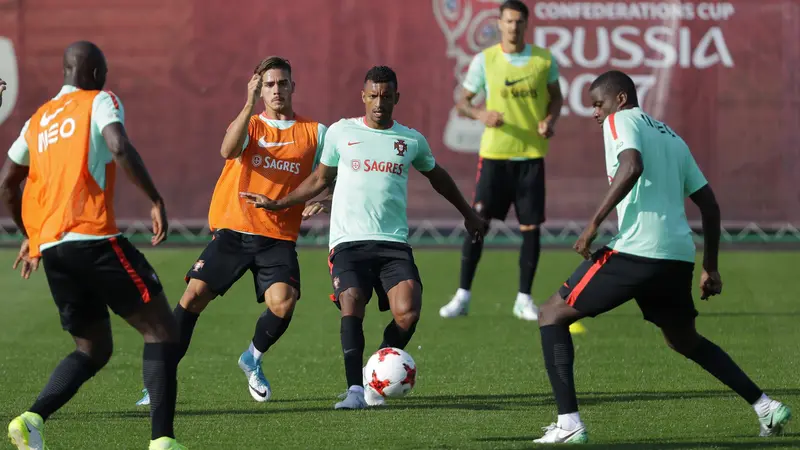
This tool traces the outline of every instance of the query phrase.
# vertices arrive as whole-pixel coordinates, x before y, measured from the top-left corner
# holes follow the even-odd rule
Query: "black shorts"
[[[154,270],[143,255],[123,236],[106,239],[64,242],[42,251],[42,261],[48,283],[55,302],[58,308],[63,329],[79,337],[86,327],[109,318],[108,308],[121,317],[126,317],[135,312],[143,305],[162,293],[163,288]]]
[[[329,263],[334,291],[332,299],[338,308],[340,306],[338,300],[340,293],[350,288],[359,288],[366,296],[367,303],[371,299],[373,288],[379,301],[379,311],[389,311],[388,291],[401,282],[412,279],[422,287],[418,269],[415,264],[411,247],[405,244],[382,241],[357,241],[339,244],[330,252]]]
[[[660,327],[689,325],[698,314],[695,308],[692,295],[693,263],[682,261],[645,258],[617,252],[605,247],[593,254],[592,260],[584,261],[569,278],[559,290],[560,296],[571,306],[586,315],[593,317],[616,308],[631,299],[635,299],[645,319]]]
[[[266,236],[246,234],[226,229],[219,229],[214,232],[212,239],[185,276],[186,283],[192,278],[204,281],[215,294],[224,295],[231,286],[242,277],[248,269],[252,272],[257,302],[264,302],[264,294],[271,285],[278,282],[287,284],[297,289],[299,299],[300,287],[300,271],[295,242],[271,238]]]
[[[508,160],[495,160],[480,158],[478,166],[478,170],[473,207],[479,214],[488,219],[505,220],[510,207],[513,203],[519,223],[523,225],[541,225],[545,220],[545,166],[543,158],[516,161]]]

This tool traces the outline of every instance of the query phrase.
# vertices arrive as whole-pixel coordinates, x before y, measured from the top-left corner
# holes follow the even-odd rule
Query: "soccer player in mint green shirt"
[[[722,283],[718,268],[718,253],[720,233],[720,211],[712,190],[696,163],[686,143],[667,125],[651,117],[639,107],[635,86],[630,77],[620,71],[610,71],[599,76],[590,86],[595,118],[603,128],[607,174],[610,188],[599,208],[573,248],[586,259],[542,308],[539,324],[545,364],[558,407],[558,419],[536,443],[585,443],[588,439],[585,427],[579,415],[573,377],[574,348],[569,331],[570,324],[584,317],[594,317],[635,299],[645,319],[659,327],[671,348],[699,365],[733,390],[755,409],[761,428],[761,437],[780,433],[792,414],[788,407],[768,397],[723,350],[699,334],[695,327],[696,312],[692,295],[695,248],[683,203],[687,196],[700,208],[705,245],[700,286],[702,300],[721,293]],[[609,244],[592,255],[590,247],[600,225],[615,206],[618,214],[619,231]]]
[[[392,310],[393,320],[386,328],[380,348],[395,347],[403,350],[412,337],[421,311],[422,284],[409,244],[406,212],[408,175],[412,167],[426,176],[434,189],[456,207],[464,217],[467,230],[474,240],[482,239],[488,223],[476,213],[465,199],[448,173],[436,163],[428,142],[422,134],[393,120],[393,110],[399,99],[397,76],[390,67],[378,66],[368,70],[361,93],[366,112],[363,117],[340,120],[328,129],[319,166],[296,190],[279,200],[273,200],[256,193],[241,193],[254,206],[271,210],[283,209],[310,200],[335,183],[331,208],[330,251],[329,260],[334,291],[333,299],[341,311],[341,339],[348,390],[345,398],[335,405],[335,409],[357,409],[383,404],[383,382],[375,374],[362,374],[364,343],[362,323],[366,306],[375,290],[381,311]],[[412,384],[416,372],[409,372],[408,377]]]

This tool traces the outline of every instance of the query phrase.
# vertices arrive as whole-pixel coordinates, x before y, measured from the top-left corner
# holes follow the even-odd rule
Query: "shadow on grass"
[[[526,394],[515,394],[453,395],[411,396],[401,399],[390,400],[387,407],[370,411],[415,410],[425,410],[429,409],[486,411],[519,410],[534,406],[546,406],[555,404],[550,393]],[[249,415],[307,413],[314,412],[332,412],[336,397],[312,397],[314,398],[280,399],[271,400],[261,407],[254,405],[250,408],[231,408],[221,407],[217,409],[193,408],[191,403],[182,405],[179,398],[177,416]],[[579,401],[582,406],[647,401],[685,400],[728,397],[735,398],[735,394],[727,389],[714,390],[658,392],[654,391],[628,392],[586,392],[578,394]],[[52,418],[69,420],[89,417],[116,418],[140,418],[149,416],[149,408],[133,407],[129,409],[112,411],[86,411],[73,413],[67,412],[59,413]],[[767,389],[770,395],[777,398],[800,395],[800,389]],[[301,403],[311,403],[305,407]],[[323,401],[328,404],[320,405]]]
[[[659,442],[652,440],[636,441],[602,444],[585,444],[580,448],[620,450],[635,449],[649,450],[708,449],[730,450],[767,448],[776,449],[789,449],[800,448],[800,439],[786,436],[768,439],[755,440],[752,436],[748,436],[751,441],[716,441]],[[513,444],[526,443],[530,444],[525,448],[546,449],[563,449],[564,445],[542,444],[534,444],[532,441],[540,436],[517,436],[513,437],[496,437],[478,438],[474,441],[490,444],[495,444],[499,446]]]

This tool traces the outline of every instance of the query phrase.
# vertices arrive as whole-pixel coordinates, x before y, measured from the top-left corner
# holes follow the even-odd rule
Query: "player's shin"
[[[380,348],[394,347],[395,348],[404,349],[410,341],[415,331],[418,320],[418,318],[412,322],[409,328],[403,328],[394,320],[391,321],[384,330],[383,342],[381,343]]]
[[[698,364],[704,369],[734,391],[751,405],[757,402],[761,397],[763,393],[761,389],[750,379],[725,351],[704,337],[700,337],[699,343],[692,349],[682,354]]]
[[[261,357],[270,347],[276,343],[288,328],[292,318],[292,314],[290,310],[285,317],[281,317],[272,312],[272,310],[268,308],[258,319],[252,341],[252,350],[253,356],[256,361],[260,361]]]
[[[105,362],[101,363],[94,361],[88,354],[78,351],[74,351],[60,362],[53,372],[48,382],[29,411],[39,415],[44,420],[68,402],[78,391],[81,385],[93,377],[103,366]]]
[[[520,274],[519,275],[519,293],[524,294],[530,294],[532,285],[538,264],[541,250],[540,241],[540,229],[537,227],[533,229],[522,231],[521,234],[523,239],[519,259]]]
[[[177,361],[179,362],[185,355],[188,350],[196,323],[199,317],[199,314],[186,309],[179,303],[174,309],[173,314],[178,325],[179,341],[177,352]]]
[[[177,381],[176,376],[178,360],[178,344],[167,342],[145,343],[143,354],[143,373],[144,383],[150,397],[151,425],[152,440],[164,437],[174,438],[173,423],[177,391]]]
[[[568,430],[578,427],[581,423],[578,413],[578,407],[575,389],[573,368],[574,360],[574,347],[568,325],[554,324],[540,327],[541,341],[545,365],[555,398],[559,414],[558,427]]]
[[[476,241],[469,235],[465,237],[462,249],[460,280],[459,289],[466,291],[470,291],[473,280],[476,272],[477,266],[481,257],[483,248],[483,240],[478,240]]]
[[[362,369],[365,343],[363,331],[363,319],[355,316],[343,316],[341,319],[341,328],[340,330],[346,377],[348,389],[352,387],[362,387],[363,378]]]

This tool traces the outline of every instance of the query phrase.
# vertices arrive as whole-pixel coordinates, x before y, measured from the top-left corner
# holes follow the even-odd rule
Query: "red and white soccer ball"
[[[402,397],[408,394],[415,386],[417,369],[413,358],[406,352],[397,348],[385,348],[377,351],[369,359],[364,370],[365,388],[381,396],[388,398]]]

